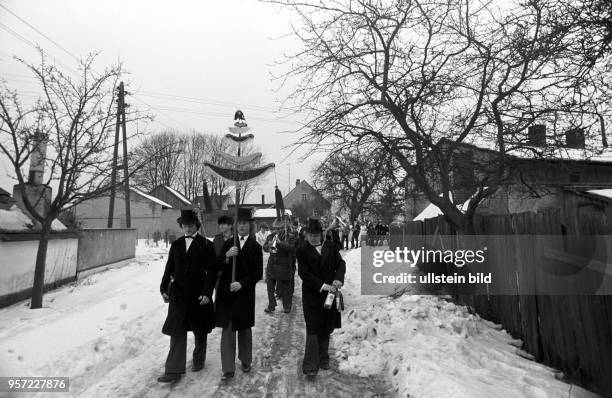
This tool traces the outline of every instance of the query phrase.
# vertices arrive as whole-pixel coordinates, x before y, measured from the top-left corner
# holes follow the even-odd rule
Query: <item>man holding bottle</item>
[[[298,273],[302,280],[302,295],[303,309],[307,332],[303,365],[303,373],[310,378],[314,378],[317,374],[319,369],[329,370],[329,355],[328,351],[330,335],[334,329],[341,327],[341,315],[337,308],[333,295],[339,289],[343,286],[346,267],[337,247],[331,240],[326,240],[322,246],[323,231],[320,221],[316,219],[308,219],[305,243],[297,251],[296,255],[298,262]],[[330,305],[325,305],[329,295],[332,301]]]

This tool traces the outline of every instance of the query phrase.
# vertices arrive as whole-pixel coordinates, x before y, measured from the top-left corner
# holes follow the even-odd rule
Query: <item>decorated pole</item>
[[[218,177],[235,184],[236,193],[235,208],[234,241],[234,246],[239,246],[237,226],[238,222],[238,210],[240,199],[240,184],[257,179],[265,175],[275,167],[274,162],[260,167],[254,168],[248,167],[259,162],[262,155],[261,153],[255,153],[245,156],[241,156],[241,144],[253,139],[254,134],[241,135],[249,130],[242,111],[237,110],[234,117],[235,122],[233,127],[229,127],[229,131],[233,134],[226,134],[226,138],[238,144],[237,156],[221,152],[219,153],[220,158],[224,160],[225,165],[219,165],[208,162],[205,163],[206,168]],[[232,282],[235,282],[236,264],[236,258],[234,256],[232,266]]]

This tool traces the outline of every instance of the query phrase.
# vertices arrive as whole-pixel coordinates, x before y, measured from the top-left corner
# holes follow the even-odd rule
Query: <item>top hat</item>
[[[252,216],[251,209],[252,208],[238,208],[238,220],[236,221],[252,221],[254,220]]]
[[[305,231],[308,233],[315,234],[322,233],[323,231],[321,223],[319,219],[313,218],[308,218],[306,228],[305,226]]]
[[[185,209],[181,209],[181,215],[178,219],[177,217],[177,222],[180,224],[195,224],[199,223],[199,220],[197,214],[193,209],[189,208]]]

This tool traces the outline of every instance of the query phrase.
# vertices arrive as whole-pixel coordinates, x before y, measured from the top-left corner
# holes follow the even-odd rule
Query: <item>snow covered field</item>
[[[312,396],[489,397],[568,397],[570,386],[554,378],[554,370],[520,357],[511,337],[494,325],[470,314],[464,309],[435,296],[404,296],[394,300],[385,297],[360,295],[360,259],[358,250],[343,252],[347,265],[347,282],[344,290],[347,309],[343,318],[343,329],[333,334],[332,343],[335,350],[331,371],[320,373],[315,383],[304,381],[300,368],[304,337],[303,316],[299,307],[291,314],[264,315],[263,310],[267,303],[264,283],[258,283],[253,371],[247,375],[239,372],[229,386],[220,382],[219,329],[209,335],[206,366],[202,372],[188,372],[176,386],[159,385],[155,380],[162,372],[169,341],[160,331],[167,309],[157,291],[167,252],[166,248],[148,248],[138,247],[136,260],[124,267],[94,274],[76,283],[45,294],[43,310],[29,310],[26,301],[0,310],[0,376],[70,376],[70,393],[52,396],[112,397],[213,396],[255,396],[259,397]],[[595,397],[574,385],[570,397]],[[294,306],[301,306],[299,282]],[[191,335],[188,342],[188,353],[193,348]],[[383,384],[390,385],[393,391],[386,391]],[[16,397],[28,396],[20,392]]]

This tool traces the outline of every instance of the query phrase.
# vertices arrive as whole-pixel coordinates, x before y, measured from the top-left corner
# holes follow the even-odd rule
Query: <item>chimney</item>
[[[299,186],[300,182],[300,179],[296,179],[296,187]]]
[[[583,149],[585,148],[585,137],[583,128],[575,128],[569,130],[565,132],[566,140],[566,147],[570,148]]]
[[[32,149],[30,163],[28,182],[30,184],[37,185],[41,185],[43,182],[44,169],[47,145],[45,136],[37,130],[32,137]]]
[[[265,204],[265,198],[263,193],[261,196],[261,203],[262,205]]]
[[[533,146],[542,147],[546,146],[546,129],[545,125],[533,125],[528,128],[528,144]]]

